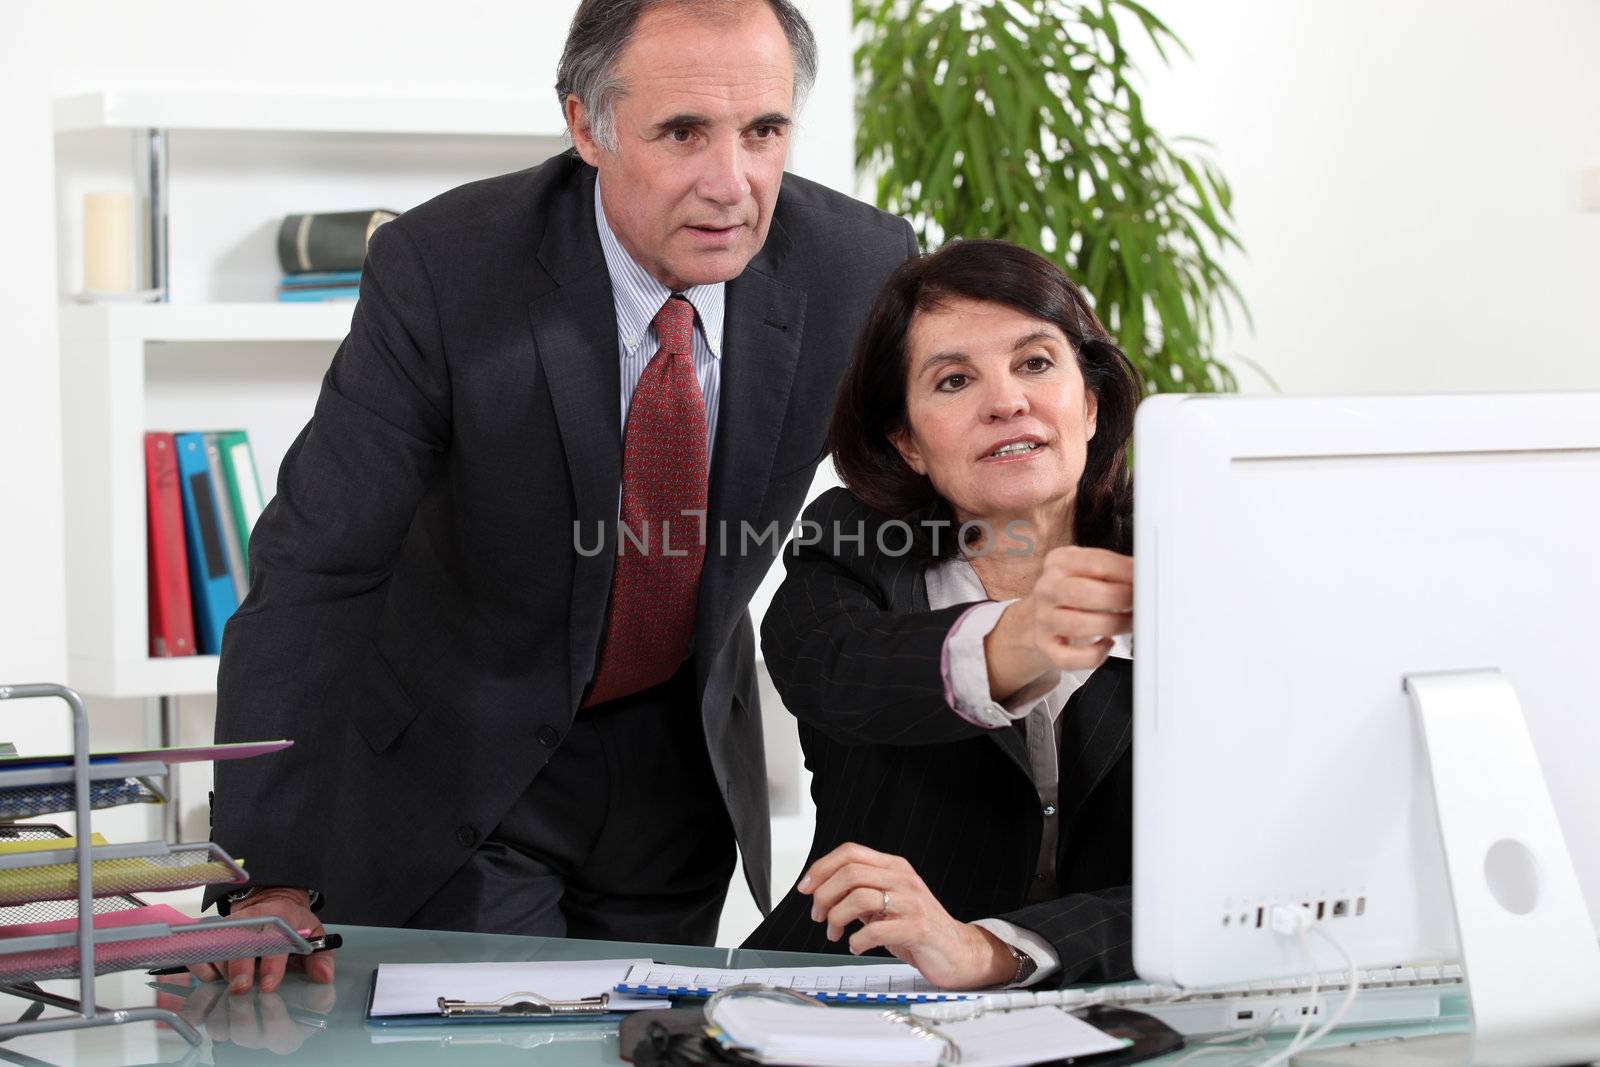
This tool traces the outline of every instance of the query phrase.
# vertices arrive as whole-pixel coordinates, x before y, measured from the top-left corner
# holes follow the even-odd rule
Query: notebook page
[[[886,1065],[890,1067],[937,1067],[943,1045],[885,1017],[882,1012],[849,1008],[832,1008],[735,995],[714,1007],[714,1021],[733,1046],[746,1050],[763,1063],[803,1065],[807,1067],[856,1067],[860,1065]]]
[[[938,1032],[952,1039],[961,1049],[961,1067],[1013,1067],[1118,1050],[1130,1044],[1126,1039],[1113,1037],[1058,1007],[1045,1006],[1002,1012],[989,1012],[973,1019],[937,1025]]]

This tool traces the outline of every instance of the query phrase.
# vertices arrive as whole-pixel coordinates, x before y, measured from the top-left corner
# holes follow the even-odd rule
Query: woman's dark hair
[[[924,533],[923,522],[955,523],[953,512],[926,477],[911,470],[889,438],[892,433],[907,428],[908,336],[915,315],[963,298],[1004,305],[1057,326],[1070,341],[1087,388],[1097,399],[1096,433],[1088,443],[1085,468],[1077,488],[1073,527],[1076,544],[1131,552],[1132,485],[1126,455],[1142,387],[1138,373],[1091,310],[1081,291],[1057,266],[1035,252],[1001,240],[959,240],[933,254],[908,261],[895,271],[879,294],[854,351],[852,363],[841,384],[829,432],[829,446],[843,484],[862,501]],[[953,535],[922,542],[932,556],[949,557],[959,550]]]

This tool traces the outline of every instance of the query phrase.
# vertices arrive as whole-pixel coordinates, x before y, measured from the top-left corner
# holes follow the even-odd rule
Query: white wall
[[[45,42],[51,29],[42,4],[0,5],[0,130],[4,130],[6,163],[0,169],[0,204],[6,204],[5,251],[0,256],[0,322],[7,324],[0,345],[0,683],[60,680],[66,667],[56,318],[48,311],[56,304],[50,119],[48,111],[50,64]],[[13,733],[26,705],[0,705],[0,740]]]
[[[1152,54],[1142,60],[1148,83],[1146,116],[1165,131],[1206,137],[1235,188],[1239,230],[1247,255],[1232,267],[1256,317],[1255,334],[1236,334],[1224,349],[1255,359],[1289,392],[1457,391],[1600,388],[1600,214],[1578,208],[1579,173],[1600,166],[1600,5],[1590,0],[1544,0],[1511,8],[1481,0],[1443,5],[1425,0],[1353,0],[1338,4],[1305,0],[1169,0],[1151,5],[1188,44],[1193,57],[1163,71]],[[1246,387],[1262,388],[1261,379],[1241,370]]]

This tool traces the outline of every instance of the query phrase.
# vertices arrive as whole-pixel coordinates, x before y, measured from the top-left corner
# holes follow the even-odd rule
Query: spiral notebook
[[[926,1024],[896,1012],[855,1011],[822,1013],[817,1007],[735,996],[715,1004],[711,1020],[719,1042],[760,1063],[816,1067],[1001,1067],[1016,1067],[1117,1051],[1131,1044],[1126,1039],[1112,1036],[1058,1008],[1049,1007],[990,1014],[950,1024]]]
[[[707,968],[690,968],[666,963],[632,966],[623,980],[616,987],[617,991],[645,996],[709,997],[720,990],[740,984],[759,984],[801,992],[828,1003],[870,1003],[903,1004],[974,1000],[980,993],[945,990],[926,981],[912,966],[901,964],[783,968],[764,970],[742,970]]]

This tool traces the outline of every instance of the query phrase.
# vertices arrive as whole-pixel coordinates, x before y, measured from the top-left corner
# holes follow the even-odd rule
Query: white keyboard
[[[1206,1035],[1256,1029],[1263,1033],[1298,1029],[1308,1013],[1318,1020],[1337,1009],[1347,988],[1347,973],[1322,975],[1315,1007],[1309,1003],[1311,976],[1250,983],[1246,985],[1183,990],[1175,987],[1139,983],[1070,989],[992,993],[972,1001],[912,1006],[912,1015],[933,1020],[956,1020],[991,1011],[1049,1005],[1077,1008],[1097,1003],[1129,1008],[1153,1015],[1185,1035]],[[1444,996],[1464,991],[1462,968],[1453,964],[1431,964],[1359,971],[1360,989],[1341,1026],[1402,1024],[1466,1013],[1464,1000],[1447,1011],[1440,1009]]]

